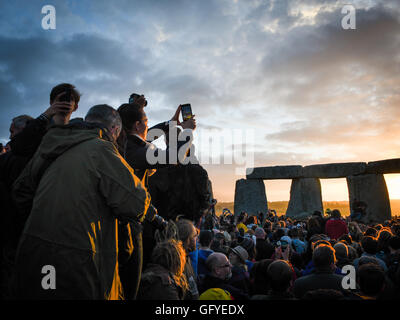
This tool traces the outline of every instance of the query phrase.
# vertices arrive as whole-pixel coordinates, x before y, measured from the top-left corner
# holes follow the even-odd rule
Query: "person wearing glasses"
[[[200,282],[200,294],[211,288],[220,288],[229,292],[235,300],[248,300],[249,298],[248,294],[241,290],[227,283],[232,276],[232,265],[226,255],[222,253],[218,252],[214,252],[207,258],[206,263],[209,272]]]

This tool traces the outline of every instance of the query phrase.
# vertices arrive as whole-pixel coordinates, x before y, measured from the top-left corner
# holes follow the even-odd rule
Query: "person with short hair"
[[[35,119],[28,115],[21,115],[12,119],[12,122],[9,129],[10,133],[9,139],[12,139],[19,133],[24,129],[28,121]]]
[[[306,248],[306,244],[305,242],[300,240],[299,237],[299,235],[300,229],[296,228],[292,228],[294,229],[289,230],[288,235],[292,240],[292,246],[294,249],[298,254],[302,254],[305,252]]]
[[[200,245],[198,249],[189,253],[192,265],[196,274],[200,277],[204,276],[208,271],[206,265],[206,261],[209,255],[214,252],[210,247],[211,243],[214,238],[214,233],[210,230],[201,230],[199,237],[199,245]]]
[[[364,300],[376,300],[383,291],[385,287],[385,275],[384,271],[382,267],[376,264],[372,263],[367,263],[360,266],[357,271],[357,282],[360,291],[358,295]]]
[[[2,209],[1,233],[4,240],[4,252],[1,252],[2,256],[8,256],[3,265],[7,270],[0,271],[1,275],[14,273],[14,264],[16,249],[28,215],[30,211],[30,205],[26,208],[18,208],[12,200],[12,185],[20,175],[37,150],[50,125],[62,125],[67,124],[72,114],[77,108],[80,95],[73,85],[69,84],[60,84],[52,89],[50,96],[50,105],[45,112],[35,119],[27,115],[24,115],[13,118],[10,128],[10,140],[6,145],[7,152],[0,156],[0,187],[4,188],[0,206]],[[51,96],[56,88],[71,89],[71,102],[61,101],[66,90],[59,92],[55,99]],[[12,276],[6,276],[5,282],[9,282]],[[12,293],[4,293],[8,295]]]
[[[266,238],[266,234],[263,228],[258,227],[255,231],[256,241],[256,254],[255,259],[256,261],[260,261],[264,259],[270,259],[274,252],[274,247],[269,241],[264,238]]]
[[[340,291],[343,289],[341,284],[343,277],[342,275],[334,274],[336,260],[335,249],[329,245],[321,244],[313,251],[313,261],[315,268],[314,273],[298,278],[294,283],[293,291],[296,298],[300,299],[309,291],[320,289],[332,289]]]
[[[343,242],[337,242],[333,247],[335,250],[336,257],[337,259],[336,266],[340,268],[341,270],[345,265],[349,265],[353,263],[352,262],[349,258],[349,250],[347,245]]]
[[[201,280],[199,288],[200,288],[200,294],[211,288],[220,288],[227,291],[232,295],[235,300],[248,300],[249,296],[244,292],[237,288],[229,284],[228,281],[232,275],[232,265],[226,255],[222,253],[218,252],[214,252],[207,258],[206,263],[209,273]]]
[[[354,260],[353,264],[357,270],[360,259],[364,258],[365,257],[376,260],[376,261],[383,269],[384,271],[388,270],[385,262],[376,256],[378,248],[378,243],[376,239],[374,237],[370,236],[364,236],[361,241],[361,247],[363,252],[360,257]]]
[[[288,261],[282,260],[274,260],[268,267],[267,271],[267,275],[269,280],[270,290],[267,295],[259,295],[251,298],[253,300],[293,300],[294,298],[290,290],[293,278],[293,271],[292,267]]]
[[[388,257],[387,264],[388,269],[387,274],[390,280],[397,286],[399,295],[400,297],[400,277],[399,279],[400,273],[400,237],[398,236],[394,236],[390,239],[389,243],[389,247],[390,253]]]
[[[15,201],[22,204],[33,200],[32,209],[25,226],[19,245],[16,257],[16,298],[32,299],[120,299],[124,296],[119,275],[118,262],[118,221],[127,221],[138,224],[145,218],[150,201],[148,193],[134,173],[132,168],[123,160],[116,147],[116,141],[121,129],[121,120],[117,111],[108,105],[98,105],[90,108],[84,121],[51,128],[44,137],[38,151],[14,184]],[[56,288],[52,290],[43,290],[41,283],[43,275],[42,268],[47,265],[53,266],[56,273]]]

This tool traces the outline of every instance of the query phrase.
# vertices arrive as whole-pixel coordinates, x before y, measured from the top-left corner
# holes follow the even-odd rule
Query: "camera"
[[[168,225],[168,222],[164,220],[165,219],[157,214],[157,210],[151,203],[150,205],[147,212],[145,217],[145,221],[149,222],[151,225],[157,229],[162,230]]]

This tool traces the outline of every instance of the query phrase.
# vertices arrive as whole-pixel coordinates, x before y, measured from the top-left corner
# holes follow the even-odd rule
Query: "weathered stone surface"
[[[299,179],[293,179],[290,192],[290,199],[286,213],[287,216],[294,218],[300,217],[300,215],[303,219],[306,211],[310,215],[316,210],[323,211],[322,197],[321,192],[321,187],[320,180],[315,178],[301,178]]]
[[[299,178],[303,175],[302,171],[303,167],[301,166],[272,166],[270,167],[262,167],[254,168],[252,174],[247,174],[246,178],[249,179],[288,179]]]
[[[265,167],[259,167],[255,168],[247,168],[246,171],[246,178],[249,179],[263,179],[265,175],[264,173],[265,169]]]
[[[303,167],[303,176],[306,178],[343,178],[352,175],[364,174],[367,164],[364,162],[354,162],[352,163],[340,163],[320,164],[307,166]]]
[[[374,174],[381,174],[396,173],[400,173],[400,158],[395,158],[397,159],[392,159],[384,160],[380,161],[368,162],[365,173]]]
[[[364,202],[368,205],[366,214],[363,220],[364,223],[377,222],[381,223],[388,219],[391,219],[391,210],[388,192],[385,180],[382,174],[366,174],[364,175],[346,177],[348,186],[349,194],[350,209],[353,210],[352,205],[355,200]]]
[[[265,190],[265,186],[263,180],[259,179],[258,180],[254,179],[250,180],[241,179],[236,181],[235,193],[234,206],[234,214],[239,215],[243,211],[247,212],[250,215],[256,215],[260,211],[266,213],[268,209],[267,199]]]

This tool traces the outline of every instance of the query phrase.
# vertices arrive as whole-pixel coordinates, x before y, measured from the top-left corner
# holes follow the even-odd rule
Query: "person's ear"
[[[134,129],[135,131],[139,131],[139,129],[140,121],[136,121],[134,124]]]
[[[78,108],[78,103],[75,103],[73,111],[74,113]]]

